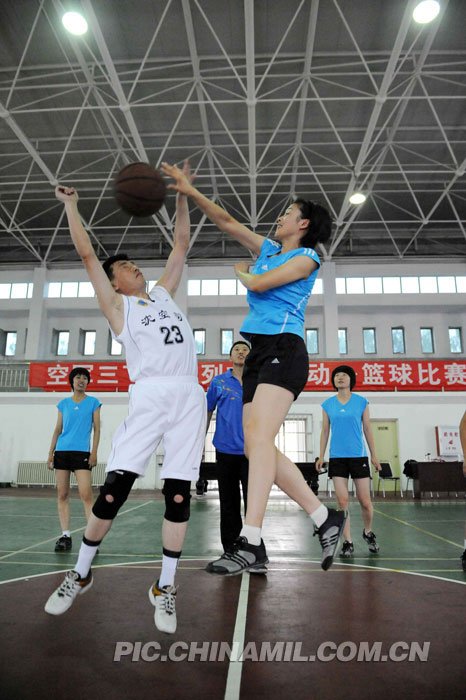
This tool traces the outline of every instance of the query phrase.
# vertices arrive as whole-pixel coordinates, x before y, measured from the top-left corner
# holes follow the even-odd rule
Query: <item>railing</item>
[[[55,471],[48,469],[47,462],[43,461],[19,461],[16,479],[11,483],[18,486],[22,485],[29,486],[55,486]],[[92,486],[101,486],[105,480],[105,463],[98,463],[92,470]],[[71,473],[70,486],[76,486],[77,484],[74,473]]]
[[[29,364],[25,363],[17,364],[10,363],[7,365],[0,364],[0,391],[29,391]]]

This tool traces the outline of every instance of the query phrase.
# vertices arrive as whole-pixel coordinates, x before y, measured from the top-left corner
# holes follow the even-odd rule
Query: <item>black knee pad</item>
[[[138,475],[134,473],[120,470],[108,472],[105,483],[101,486],[99,495],[92,509],[93,514],[97,517],[104,520],[113,520],[117,514],[119,509],[127,499],[134,482]]]
[[[165,479],[164,486],[162,492],[165,497],[166,508],[164,518],[169,521],[177,523],[188,522],[190,515],[190,502],[191,498],[190,489],[191,481],[176,479]],[[182,501],[178,503],[175,500],[175,496],[182,496]]]

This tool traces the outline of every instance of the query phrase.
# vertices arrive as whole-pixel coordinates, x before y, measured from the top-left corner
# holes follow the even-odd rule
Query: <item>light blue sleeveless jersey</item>
[[[247,297],[250,310],[241,327],[241,333],[246,339],[252,334],[274,335],[284,333],[292,333],[304,338],[304,317],[306,306],[318,274],[319,267],[306,279],[299,280],[259,293],[248,290]],[[320,260],[315,250],[308,248],[300,248],[284,253],[280,253],[281,244],[266,238],[261,248],[260,254],[251,271],[254,274],[260,274],[277,268],[297,256],[307,256],[316,262],[320,267]]]

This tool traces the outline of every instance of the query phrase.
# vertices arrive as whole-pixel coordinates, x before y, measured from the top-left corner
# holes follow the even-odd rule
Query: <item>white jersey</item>
[[[129,377],[134,382],[143,379],[162,377],[193,376],[197,379],[197,361],[193,333],[187,320],[168,292],[162,287],[157,285],[150,291],[150,299],[123,296],[124,306],[124,326],[120,336],[113,336],[124,346],[126,353],[126,361]]]

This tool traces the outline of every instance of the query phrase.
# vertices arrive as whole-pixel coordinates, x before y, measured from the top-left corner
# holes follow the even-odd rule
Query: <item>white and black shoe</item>
[[[321,526],[315,529],[314,535],[317,535],[323,551],[322,554],[321,566],[323,570],[328,570],[332,565],[336,550],[346,522],[347,516],[347,511],[337,510],[329,508],[327,518]]]
[[[53,615],[61,615],[70,608],[77,596],[86,592],[93,586],[93,579],[91,569],[86,578],[82,578],[76,571],[73,570],[66,573],[65,579],[49,598],[44,608],[47,613]]]

